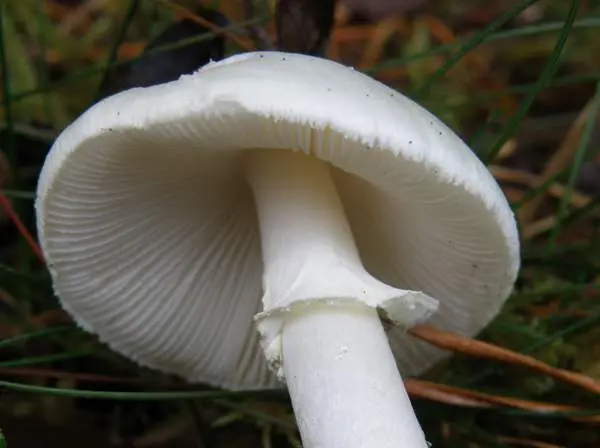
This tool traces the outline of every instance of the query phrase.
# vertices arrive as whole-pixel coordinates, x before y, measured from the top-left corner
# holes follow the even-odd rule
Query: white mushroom
[[[47,158],[38,186],[37,208],[39,237],[62,305],[84,329],[95,333],[113,349],[147,366],[181,375],[191,381],[232,388],[279,387],[274,370],[288,387],[305,447],[327,448],[406,448],[427,446],[394,360],[405,375],[421,374],[446,354],[406,335],[404,329],[431,316],[430,322],[437,327],[467,335],[478,333],[497,313],[512,288],[519,265],[519,242],[513,214],[494,179],[467,146],[445,125],[411,100],[361,73],[320,58],[275,52],[259,52],[234,56],[167,84],[121,92],[93,106],[60,135]],[[386,336],[379,315],[395,324]]]

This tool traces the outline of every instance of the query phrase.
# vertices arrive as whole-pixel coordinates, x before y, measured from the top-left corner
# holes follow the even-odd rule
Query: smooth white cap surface
[[[241,160],[245,150],[260,148],[305,151],[334,166],[334,178],[365,266],[370,273],[391,286],[424,292],[440,301],[440,309],[430,320],[431,325],[470,336],[479,331],[494,317],[511,290],[519,267],[519,242],[514,218],[505,198],[492,176],[463,142],[438,119],[407,98],[359,72],[322,58],[262,51],[232,57],[166,84],[123,92],[94,105],[59,136],[49,154],[38,185],[37,208],[39,237],[62,305],[84,329],[97,333],[102,341],[141,364],[216,385],[238,388],[272,387],[277,384],[264,358],[252,316],[278,304],[262,303],[262,265],[258,225],[251,191],[244,177]],[[390,330],[389,336],[403,374],[419,374],[442,358],[443,352],[416,340],[399,328]]]

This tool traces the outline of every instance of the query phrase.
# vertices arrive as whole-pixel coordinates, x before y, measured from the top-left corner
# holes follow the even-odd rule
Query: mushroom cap
[[[369,77],[338,63],[310,56],[273,52],[254,52],[231,57],[167,84],[128,90],[97,103],[62,132],[51,149],[39,180],[36,204],[39,236],[58,298],[77,323],[117,351],[146,366],[181,375],[190,381],[232,388],[258,388],[279,387],[263,355],[252,316],[262,311],[262,264],[258,224],[251,191],[244,177],[241,159],[247,149],[275,149],[307,152],[329,163],[366,270],[391,286],[424,292],[440,301],[440,310],[429,320],[433,326],[465,335],[477,334],[497,313],[513,287],[520,263],[518,234],[513,214],[494,178],[472,152],[447,126],[413,101]],[[418,375],[448,354],[393,328],[388,335],[403,375]]]

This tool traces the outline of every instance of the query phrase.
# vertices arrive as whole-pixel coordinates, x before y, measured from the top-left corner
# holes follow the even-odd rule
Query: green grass
[[[552,182],[560,182],[566,190],[560,199],[544,201],[544,214],[557,216],[553,226],[523,244],[523,268],[516,290],[497,319],[480,336],[485,340],[535,357],[557,367],[578,370],[600,379],[600,235],[598,231],[598,198],[581,208],[570,204],[582,164],[598,155],[597,129],[600,94],[600,43],[594,37],[600,29],[600,7],[590,8],[591,1],[512,1],[501,14],[482,27],[461,30],[455,43],[435,44],[410,54],[392,44],[384,59],[365,71],[377,76],[393,68],[409,68],[421,62],[430,72],[422,81],[399,76],[394,85],[421,101],[468,138],[484,160],[492,162],[507,142],[514,139],[522,146],[532,139],[525,127],[537,119],[566,113],[577,116],[589,100],[589,108],[581,137],[572,153],[572,161],[550,180],[521,193],[512,203],[516,212],[535,197],[546,195]],[[67,428],[87,416],[102,416],[101,431],[124,434],[129,440],[158,434],[183,422],[187,446],[299,446],[286,396],[272,391],[230,392],[186,385],[176,379],[138,367],[106,349],[87,334],[46,313],[59,307],[45,271],[21,237],[0,245],[0,390],[0,426],[4,415],[57,423]],[[20,156],[32,141],[44,150],[56,134],[96,98],[97,87],[108,68],[120,63],[117,50],[125,41],[147,41],[170,17],[162,4],[131,1],[104,11],[83,39],[74,39],[60,33],[59,24],[43,14],[37,0],[0,3],[0,71],[2,75],[1,146],[11,169],[11,180],[2,191],[22,216],[31,215],[34,175],[40,161],[20,163]],[[500,447],[515,446],[506,437],[541,441],[570,448],[600,446],[600,437],[595,426],[569,420],[573,413],[528,411],[504,408],[459,408],[433,401],[415,400],[415,407],[426,432],[436,447],[455,446]],[[586,415],[600,416],[598,397],[515,367],[457,356],[427,374],[428,380],[500,395],[584,407]],[[502,89],[489,90],[467,66],[466,59],[474,56],[492,61],[488,71],[502,81]],[[525,8],[540,4],[546,9],[540,23],[515,24],[515,19]],[[559,146],[571,121],[541,144],[548,159]],[[444,23],[459,23],[460,16],[442,15],[447,2],[441,1],[440,17]],[[58,66],[42,54],[54,50],[63,58]],[[267,18],[261,16],[231,27],[264,24]],[[87,57],[98,45],[106,50],[103,57],[92,60]],[[500,100],[512,100],[516,108],[508,113],[500,105]],[[8,445],[0,432],[0,448]],[[95,372],[91,378],[81,372]]]

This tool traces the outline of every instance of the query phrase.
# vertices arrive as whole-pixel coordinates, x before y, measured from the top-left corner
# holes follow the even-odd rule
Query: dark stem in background
[[[148,43],[140,57],[122,64],[114,64],[107,69],[105,78],[99,89],[98,99],[135,87],[146,87],[176,80],[182,75],[194,72],[211,60],[215,61],[223,58],[225,50],[225,37],[221,34],[215,34],[210,28],[191,19],[187,18],[172,24]],[[225,16],[211,9],[199,8],[195,13],[201,19],[221,28],[229,27],[230,23]],[[169,48],[164,51],[153,51],[161,48]],[[196,39],[203,35],[205,39]],[[187,45],[178,45],[185,42]]]
[[[336,0],[279,0],[277,6],[274,18],[277,36],[277,48],[284,51],[322,56],[329,39],[334,22]]]

